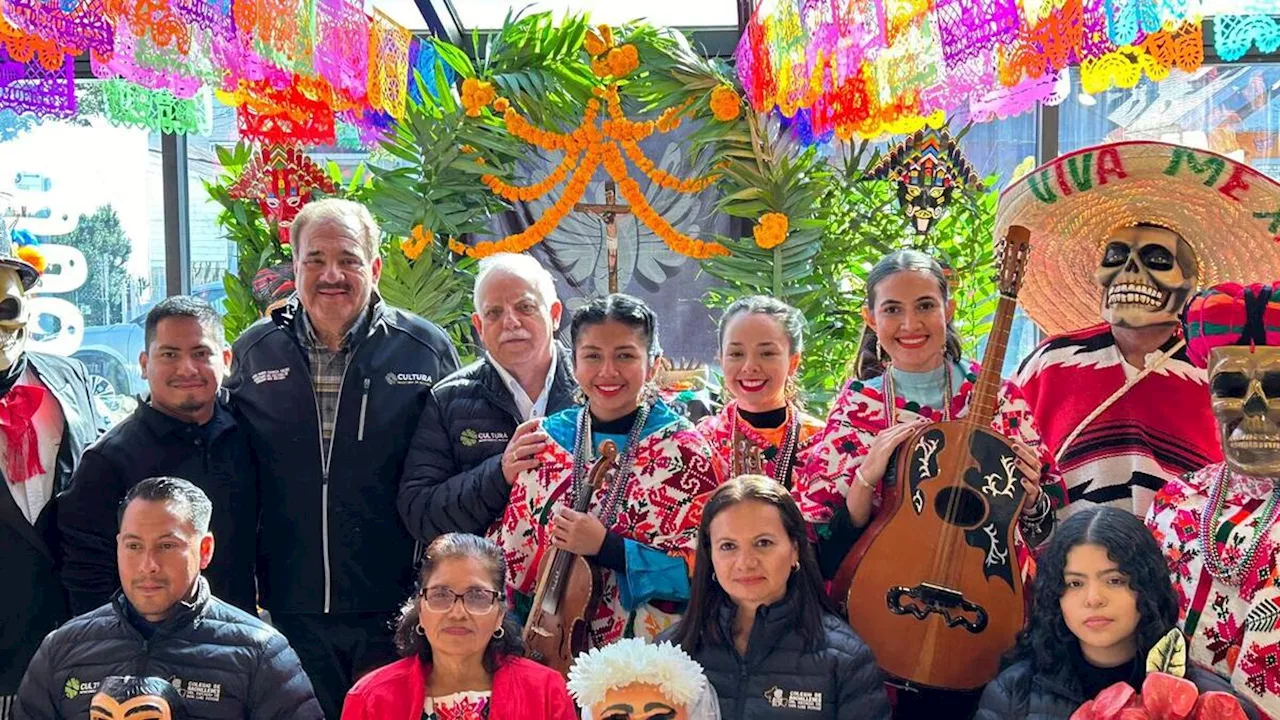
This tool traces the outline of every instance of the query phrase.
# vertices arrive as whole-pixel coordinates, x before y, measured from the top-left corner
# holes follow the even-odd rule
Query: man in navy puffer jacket
[[[159,676],[170,680],[183,696],[189,719],[317,720],[323,717],[309,681],[285,638],[260,620],[212,596],[200,571],[208,565],[214,550],[214,538],[208,531],[213,506],[203,492],[187,481],[168,477],[143,480],[130,490],[122,505],[117,555],[122,591],[109,603],[68,622],[45,638],[22,679],[14,710],[15,720],[77,719],[87,717],[90,702],[102,680],[111,675]]]

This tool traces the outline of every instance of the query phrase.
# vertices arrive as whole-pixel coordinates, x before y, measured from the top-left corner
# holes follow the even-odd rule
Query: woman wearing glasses
[[[438,537],[425,551],[419,579],[421,590],[404,603],[396,632],[397,649],[404,658],[364,676],[348,693],[341,720],[403,719],[418,716],[423,720],[442,720],[446,718],[528,718],[538,720],[576,720],[575,709],[561,674],[524,658],[520,632],[501,601],[507,570],[501,550],[489,540],[468,534],[452,533]]]

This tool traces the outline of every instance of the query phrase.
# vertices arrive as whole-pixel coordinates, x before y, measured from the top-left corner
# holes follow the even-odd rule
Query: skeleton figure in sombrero
[[[93,401],[86,369],[79,361],[30,350],[28,325],[38,325],[28,292],[39,282],[46,265],[42,254],[33,246],[16,247],[10,240],[8,229],[0,224],[0,577],[16,579],[0,597],[0,691],[0,720],[6,719],[27,665],[44,636],[71,616],[59,575],[59,546],[56,540],[55,497],[67,490],[73,473],[83,451],[105,428],[105,421]],[[64,264],[56,270],[68,271]]]
[[[1025,312],[1051,336],[1025,359],[1015,378],[1027,397],[1043,438],[1053,452],[1070,493],[1062,517],[1091,505],[1113,505],[1144,517],[1155,493],[1170,479],[1221,460],[1204,371],[1191,365],[1177,317],[1197,288],[1265,273],[1280,277],[1280,185],[1250,167],[1210,152],[1157,142],[1124,142],[1083,149],[1059,158],[1017,180],[1001,195],[996,233],[1015,223],[1032,229],[1032,254],[1020,300]]]
[[[1276,524],[1280,500],[1280,282],[1247,286],[1232,283],[1217,286],[1195,296],[1185,312],[1185,333],[1189,358],[1198,367],[1208,367],[1213,409],[1226,459],[1179,478],[1171,479],[1156,496],[1146,521],[1165,555],[1180,605],[1180,621],[1189,643],[1191,660],[1228,678],[1234,688],[1272,718],[1280,717],[1280,587],[1277,580],[1277,556],[1280,552],[1280,530]]]

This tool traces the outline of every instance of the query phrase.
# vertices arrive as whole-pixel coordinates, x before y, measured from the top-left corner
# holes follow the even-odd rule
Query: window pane
[[[1158,140],[1208,149],[1243,160],[1273,177],[1280,177],[1280,146],[1276,134],[1280,129],[1280,103],[1270,102],[1280,90],[1280,65],[1210,65],[1190,74],[1175,73],[1160,83],[1145,81],[1133,90],[1112,90],[1093,96],[1081,93],[1078,78],[1073,76],[1074,94],[1062,105],[1059,138],[1062,153],[1100,143],[1124,140]]]
[[[160,136],[146,129],[114,127],[101,113],[104,103],[97,80],[78,81],[79,114],[72,119],[57,121],[0,113],[0,202],[8,224],[35,237],[54,261],[41,284],[33,290],[30,348],[77,357],[87,365],[96,395],[117,419],[132,410],[133,396],[146,391],[137,364],[143,345],[143,318],[147,310],[166,295],[164,229]]]

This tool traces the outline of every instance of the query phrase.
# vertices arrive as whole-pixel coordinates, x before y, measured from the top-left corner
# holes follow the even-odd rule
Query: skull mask
[[[1213,411],[1216,416],[1227,464],[1235,471],[1250,476],[1273,477],[1280,476],[1280,347],[1221,346],[1210,351],[1209,374]]]
[[[1100,264],[1095,273],[1095,280],[1103,288],[1102,317],[1109,324],[1124,327],[1140,327],[1178,322],[1178,315],[1196,286],[1198,270],[1194,253],[1189,245],[1174,231],[1151,225],[1138,225],[1117,230],[1108,241]]]
[[[5,372],[19,361],[25,351],[28,337],[27,325],[29,318],[29,308],[23,283],[18,271],[9,267],[0,267],[0,372]]]

